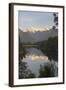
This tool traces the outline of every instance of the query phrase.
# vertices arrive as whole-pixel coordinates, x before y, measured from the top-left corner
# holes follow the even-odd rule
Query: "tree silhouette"
[[[54,19],[55,20],[53,20],[55,25],[51,28],[54,29],[58,29],[58,13],[53,13]],[[56,28],[53,28],[54,27]]]
[[[26,62],[20,62],[19,65],[19,79],[28,78],[35,78],[35,74],[32,73],[30,69],[26,68],[28,67]]]
[[[54,77],[55,75],[53,65],[50,63],[52,62],[45,64],[44,65],[40,65],[39,73],[39,77]]]

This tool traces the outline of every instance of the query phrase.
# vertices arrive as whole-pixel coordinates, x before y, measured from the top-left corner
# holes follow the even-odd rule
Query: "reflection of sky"
[[[19,28],[23,28],[24,29],[32,27],[41,28],[45,27],[50,28],[50,26],[53,26],[54,22],[53,24],[53,20],[54,16],[53,18],[53,13],[47,12],[42,12],[28,11],[19,11],[18,18],[18,22]]]

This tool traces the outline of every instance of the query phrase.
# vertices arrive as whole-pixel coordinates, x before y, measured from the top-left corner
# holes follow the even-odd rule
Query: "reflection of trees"
[[[40,47],[42,52],[46,55],[47,55],[50,60],[52,59],[56,61],[58,61],[58,37],[50,37],[49,39],[41,43]]]
[[[34,78],[36,76],[31,72],[32,71],[27,68],[27,63],[22,61],[22,60],[25,56],[26,55],[26,51],[24,47],[23,46],[23,45],[20,41],[20,37],[19,40],[19,79],[26,78]]]
[[[43,53],[48,56],[48,57],[50,61],[50,63],[52,63],[52,59],[54,63],[55,62],[58,62],[58,37],[56,36],[57,37],[53,37],[47,38],[49,39],[41,43],[40,48]],[[53,77],[58,75],[58,69],[55,65],[55,63],[51,64],[50,64],[45,65],[44,63],[44,66],[40,66],[40,68],[39,73],[40,73],[39,77]],[[55,74],[56,74],[56,75],[55,76]]]
[[[55,65],[55,63],[50,63],[52,62],[45,64],[44,65],[40,65],[39,76],[40,77],[53,77],[58,76],[58,69]]]
[[[20,39],[19,37],[19,58],[20,62],[19,60],[20,63],[23,58],[24,56],[25,58],[26,52],[25,47],[24,49],[22,42],[21,44]]]
[[[19,65],[19,79],[26,78],[34,78],[36,76],[28,69],[27,68],[27,63],[23,62],[22,61]]]

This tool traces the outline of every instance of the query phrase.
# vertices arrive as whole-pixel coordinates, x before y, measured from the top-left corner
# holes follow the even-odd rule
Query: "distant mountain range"
[[[57,29],[53,30],[53,29],[45,31],[42,31],[38,32],[40,31],[32,32],[29,31],[23,32],[23,30],[19,29],[20,42],[24,43],[28,43],[29,42],[34,43],[46,40],[50,37],[58,36],[58,30]]]

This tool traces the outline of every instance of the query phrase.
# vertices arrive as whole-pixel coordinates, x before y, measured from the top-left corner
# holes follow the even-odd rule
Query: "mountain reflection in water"
[[[27,48],[26,50],[27,54],[26,55],[22,60],[22,62],[26,62],[28,67],[27,68],[31,70],[31,72],[35,74],[37,78],[39,75],[39,73],[40,65],[44,65],[48,63],[49,64],[54,64],[55,65],[54,69],[55,67],[55,73],[57,77],[57,71],[56,66],[57,68],[57,62],[53,61],[51,63],[49,59],[48,61],[48,57],[44,55],[41,51],[42,50],[40,50],[36,48]]]
[[[32,62],[33,61],[41,59],[39,60],[45,60],[43,59],[48,60],[48,57],[46,56],[39,56],[32,54],[34,55],[26,55],[26,58],[30,58]]]

